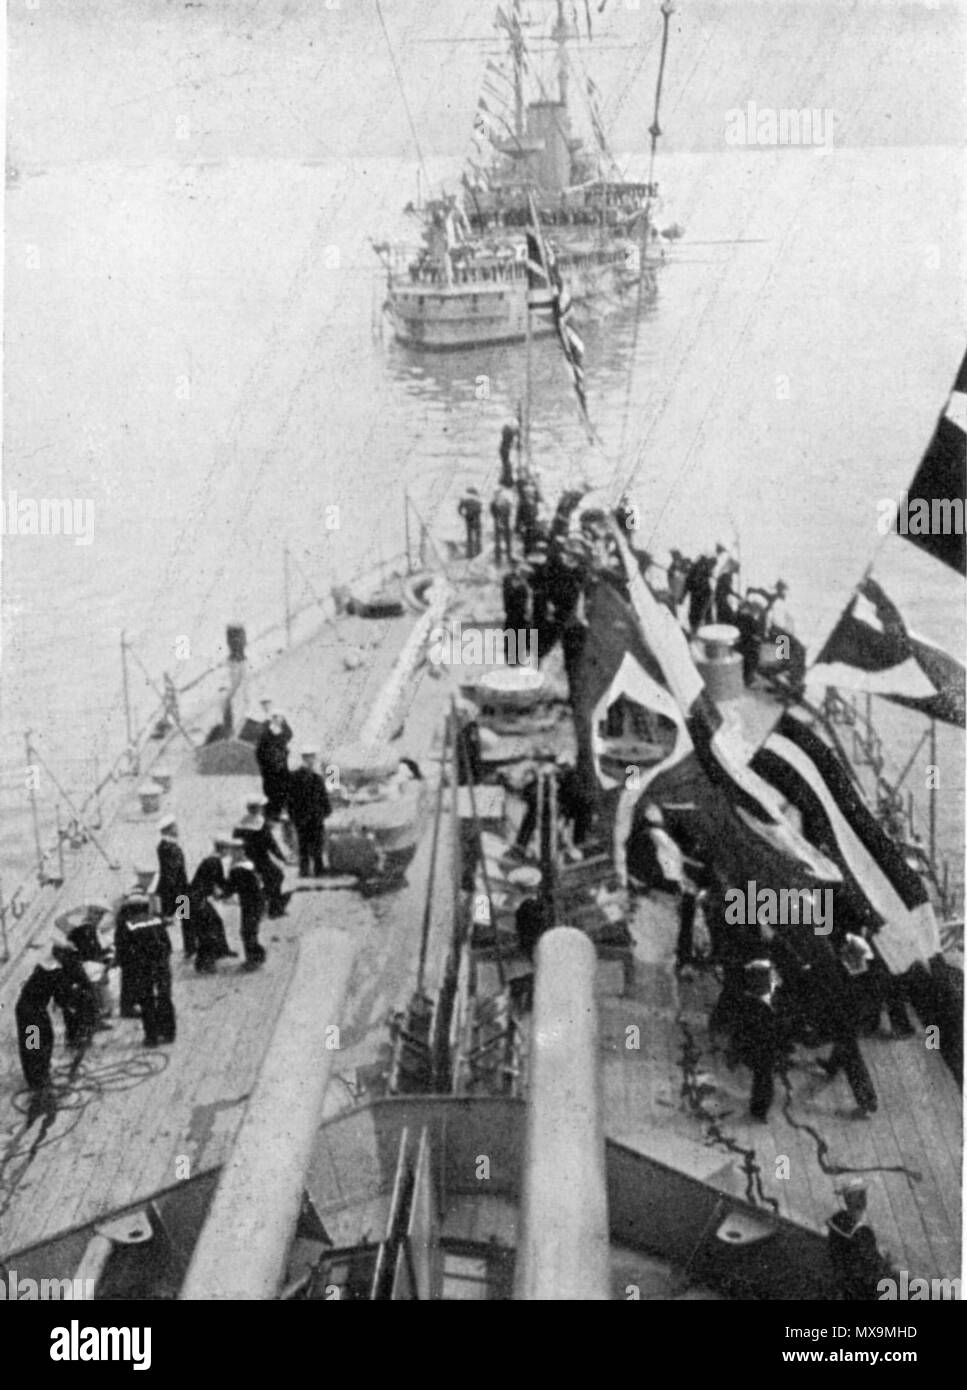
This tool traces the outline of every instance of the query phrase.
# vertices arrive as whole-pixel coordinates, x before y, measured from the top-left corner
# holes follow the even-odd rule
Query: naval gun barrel
[[[536,954],[536,975],[531,1048],[531,1080],[528,1100],[523,1176],[521,1236],[518,1245],[515,1284],[516,1300],[608,1300],[611,1296],[609,1234],[596,998],[594,992],[596,953],[591,941],[579,930],[563,926],[541,935]]]
[[[284,1280],[285,1262],[301,1208],[305,1178],[321,1116],[334,1048],[332,1029],[338,1026],[357,944],[348,933],[316,927],[300,941],[293,977],[231,1153],[225,1164],[180,1295],[181,1300],[271,1300],[277,1298]]]

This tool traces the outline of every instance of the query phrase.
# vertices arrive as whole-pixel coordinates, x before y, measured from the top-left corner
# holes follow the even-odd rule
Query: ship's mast
[[[513,63],[515,108],[514,133],[519,144],[524,132],[523,54],[523,38],[521,22],[520,0],[514,0],[512,14],[511,50]]]
[[[654,167],[657,142],[662,133],[659,121],[659,111],[669,32],[669,20],[674,11],[672,0],[663,0],[660,9],[663,25],[658,75],[656,85],[653,122],[649,130],[651,142],[648,183],[653,184]]]
[[[564,0],[557,0],[557,20],[551,36],[557,46],[557,72],[559,92],[559,101],[566,110],[568,98],[568,67],[567,40],[569,36],[569,30],[564,11]]]

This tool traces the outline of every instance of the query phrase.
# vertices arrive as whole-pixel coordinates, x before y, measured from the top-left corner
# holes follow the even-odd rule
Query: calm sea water
[[[152,674],[169,669],[180,684],[221,657],[225,622],[239,619],[254,633],[282,616],[284,547],[291,549],[296,601],[402,549],[404,487],[438,537],[459,535],[455,503],[468,481],[486,487],[495,478],[499,427],[514,414],[525,384],[523,347],[420,357],[392,342],[379,312],[384,292],[369,239],[414,233],[400,209],[416,192],[416,163],[393,157],[226,152],[230,139],[183,148],[126,134],[123,93],[145,87],[143,71],[121,67],[114,138],[94,157],[56,157],[55,141],[33,148],[13,109],[10,150],[27,152],[6,202],[5,496],[78,498],[93,505],[93,541],[9,535],[4,539],[0,866],[8,887],[29,870],[31,857],[22,732],[28,727],[68,791],[83,794],[123,741],[119,645],[123,629]],[[909,481],[949,386],[958,352],[961,154],[943,146],[834,149],[719,149],[667,155],[659,166],[669,217],[688,229],[662,274],[658,299],[639,317],[619,315],[585,326],[590,407],[601,445],[588,447],[555,343],[533,345],[532,449],[548,489],[585,479],[637,499],[651,547],[692,549],[720,538],[738,549],[747,584],[787,578],[802,632],[821,637],[878,550],[877,574],[919,632],[964,652],[962,585],[876,533],[877,502]],[[963,736],[942,731],[942,848],[958,857],[963,838]],[[901,768],[923,730],[915,719],[891,717],[890,763]],[[225,77],[208,105],[229,126],[239,110]],[[455,186],[459,160],[429,161],[429,180]],[[156,697],[135,672],[135,716],[145,719]],[[52,823],[55,792],[41,782],[44,828]]]

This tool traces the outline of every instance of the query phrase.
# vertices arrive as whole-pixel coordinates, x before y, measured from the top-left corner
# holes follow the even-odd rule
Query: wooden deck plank
[[[876,1140],[877,1117],[865,1121],[854,1117],[852,1096],[844,1079],[840,1077],[831,1085],[824,1082],[813,1092],[808,1105],[808,1121],[829,1145],[825,1166],[836,1171],[823,1173],[828,1193],[826,1209],[822,1214],[822,1225],[842,1203],[834,1190],[854,1172],[868,1182],[870,1215],[880,1239],[889,1241],[894,1249],[904,1242],[883,1177],[879,1170],[883,1162]],[[817,1156],[815,1172],[822,1172]]]
[[[893,1046],[899,1048],[909,1070],[908,1090],[916,1103],[916,1111],[927,1115],[932,1119],[936,1141],[944,1146],[949,1163],[956,1171],[960,1171],[963,1139],[962,1098],[956,1082],[937,1050],[928,1049],[918,1027],[915,1039],[895,1042]]]
[[[919,1181],[913,1184],[914,1202],[930,1254],[930,1266],[922,1271],[925,1276],[940,1273],[952,1274],[959,1254],[960,1221],[957,1174],[948,1163],[946,1149],[931,1144],[932,1120],[916,1103],[916,1097],[910,1093],[909,1081],[914,1073],[902,1044],[893,1043],[889,1059],[882,1057],[874,1072],[883,1108],[902,1162],[912,1171],[919,1173]]]
[[[917,1191],[904,1176],[884,1170],[880,1177],[891,1207],[899,1233],[901,1247],[898,1253],[907,1268],[918,1268],[932,1261],[929,1242],[917,1200]],[[882,1099],[880,1109],[868,1122],[875,1142],[878,1165],[885,1170],[899,1169],[905,1166],[904,1157],[897,1143],[890,1114]]]

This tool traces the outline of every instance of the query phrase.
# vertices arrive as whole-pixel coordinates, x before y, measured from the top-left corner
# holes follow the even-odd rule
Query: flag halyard
[[[592,438],[594,434],[588,411],[584,365],[585,345],[571,322],[573,303],[569,292],[563,281],[556,258],[543,236],[533,195],[529,193],[529,204],[531,223],[527,237],[527,260],[529,275],[529,290],[540,288],[539,280],[550,289],[550,306],[555,331],[569,370],[583,420]]]

